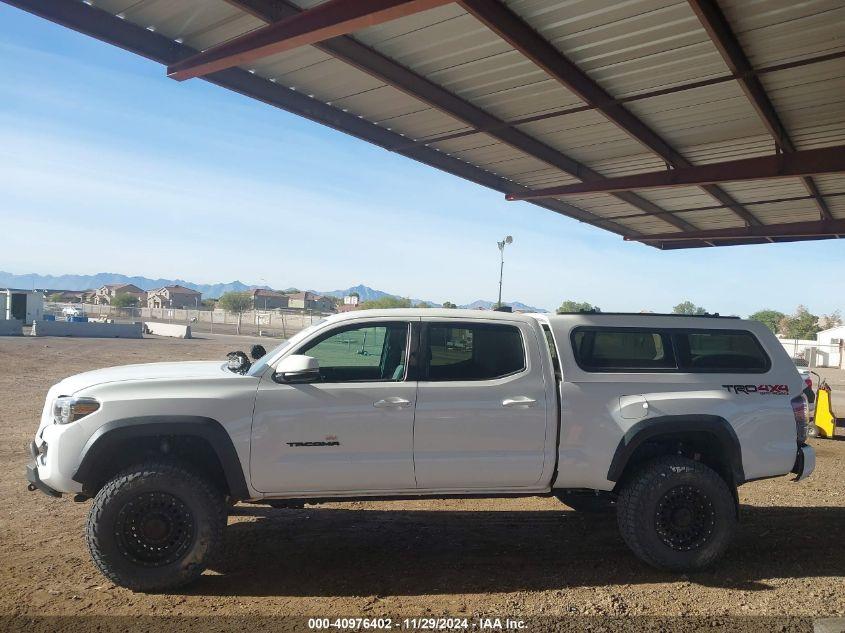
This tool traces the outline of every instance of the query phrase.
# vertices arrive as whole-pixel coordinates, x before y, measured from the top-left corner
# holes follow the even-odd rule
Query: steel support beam
[[[781,238],[811,238],[824,237],[835,238],[845,235],[845,219],[827,220],[747,227],[743,227],[707,230],[687,233],[669,233],[640,236],[625,236],[625,240],[651,243],[657,242],[707,241],[736,240],[746,240],[752,238],[774,239]]]
[[[173,64],[196,54],[196,50],[83,2],[64,0],[1,0],[7,4],[21,9],[55,23],[162,64]],[[387,149],[402,142],[402,136],[351,114],[238,68],[233,68],[203,77],[206,81],[316,122]],[[429,148],[410,148],[398,153],[409,158],[478,184],[503,193],[513,189],[513,183],[494,174]],[[541,202],[539,206],[577,220],[620,235],[631,234],[631,229],[564,202],[550,200]],[[275,2],[267,3],[273,6],[282,6]]]
[[[265,57],[315,43],[420,12],[446,4],[453,0],[343,0],[329,0],[324,3],[243,35],[214,47],[168,67],[167,72],[171,78],[181,81],[236,66],[245,65]]]
[[[339,59],[474,128],[490,130],[489,135],[506,144],[536,159],[584,181],[598,181],[604,179],[601,174],[546,144],[519,130],[511,128],[502,120],[348,36],[340,36],[314,45],[319,49]],[[283,2],[273,2],[269,0],[226,0],[231,4],[265,21],[285,19],[299,10]],[[659,206],[631,192],[616,192],[614,196],[637,209],[650,213],[666,211]],[[694,226],[681,219],[669,215],[661,217],[664,221],[682,230],[696,230]]]
[[[737,160],[685,168],[673,169],[609,178],[600,182],[580,183],[530,191],[525,193],[513,193],[506,196],[507,200],[528,200],[586,193],[606,193],[621,190],[635,190],[695,186],[726,182],[773,179],[845,172],[845,146],[831,147]]]
[[[737,77],[740,86],[769,133],[783,152],[795,152],[796,148],[780,119],[765,89],[720,8],[715,0],[688,0],[689,4],[733,75]],[[809,177],[803,177],[802,181],[809,194],[814,197],[822,219],[832,219],[832,215],[815,182]]]
[[[588,104],[592,105],[625,132],[674,167],[691,167],[692,163],[608,93],[575,64],[507,7],[497,0],[458,0],[459,5],[564,86],[576,94]],[[717,186],[705,185],[703,189],[710,195],[724,205],[749,224],[760,224],[756,218],[726,192]]]
[[[802,196],[793,196],[750,201],[743,204],[747,207],[765,205],[780,204],[794,202],[812,201],[814,198],[810,195],[804,195]],[[665,213],[681,214],[701,212],[725,209],[725,205],[709,205],[703,206],[675,209]],[[622,215],[605,216],[609,219],[615,220],[636,219],[642,218],[644,214],[624,214]],[[825,194],[825,198],[833,198],[845,196],[845,192],[833,192]]]

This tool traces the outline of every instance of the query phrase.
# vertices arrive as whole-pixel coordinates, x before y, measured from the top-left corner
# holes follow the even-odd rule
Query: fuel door
[[[619,397],[619,404],[621,416],[625,419],[636,420],[645,418],[649,412],[649,404],[644,395],[624,395]]]

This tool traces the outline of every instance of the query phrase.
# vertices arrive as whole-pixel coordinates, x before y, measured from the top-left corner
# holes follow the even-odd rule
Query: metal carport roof
[[[303,116],[472,181],[643,243],[667,249],[845,237],[845,3],[841,0],[721,0],[327,0],[3,0],[35,14],[165,64],[174,79],[200,78]]]

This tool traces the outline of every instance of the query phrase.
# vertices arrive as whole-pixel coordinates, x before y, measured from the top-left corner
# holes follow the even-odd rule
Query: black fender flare
[[[726,419],[716,415],[693,414],[689,415],[670,415],[644,419],[633,425],[620,440],[608,470],[607,479],[615,483],[621,479],[628,462],[639,446],[650,440],[658,438],[662,435],[675,435],[687,433],[705,433],[714,437],[729,465],[734,482],[737,486],[745,482],[740,443],[733,428]]]
[[[81,452],[79,465],[72,478],[83,486],[97,478],[102,456],[113,454],[123,442],[142,438],[159,436],[196,437],[203,439],[211,446],[219,461],[232,497],[236,499],[247,499],[251,497],[246,481],[242,465],[229,434],[219,422],[211,418],[198,416],[170,415],[166,416],[142,416],[118,419],[105,423],[96,430],[87,441]]]

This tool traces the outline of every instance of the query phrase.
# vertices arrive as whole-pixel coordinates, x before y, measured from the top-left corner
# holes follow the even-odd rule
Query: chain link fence
[[[190,325],[193,333],[235,334],[287,338],[325,317],[328,313],[309,310],[281,309],[249,311],[240,315],[240,328],[238,328],[239,315],[221,310],[154,308],[119,308],[107,305],[59,303],[45,303],[45,314],[52,314],[58,319],[64,319],[70,312],[74,312],[79,316],[84,316],[91,320],[109,320],[120,323],[128,323],[140,321],[150,321]]]
[[[798,365],[811,368],[821,367],[840,368],[843,364],[843,356],[840,344],[824,344],[814,340],[806,339],[794,339],[778,338],[784,348]]]

